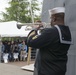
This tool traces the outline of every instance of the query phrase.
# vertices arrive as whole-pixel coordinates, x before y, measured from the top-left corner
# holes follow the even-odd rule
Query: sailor
[[[36,61],[35,66],[37,69],[37,75],[65,75],[66,71],[67,64],[68,56],[67,58],[67,53],[72,42],[71,35],[69,27],[65,25],[64,21],[65,13],[65,8],[63,7],[56,7],[54,8],[50,10],[49,9],[50,14],[51,22],[50,21],[51,28],[45,28],[41,34],[39,35],[38,36],[37,31],[40,27],[40,26],[34,30],[31,31],[28,36],[27,43],[29,47],[31,47],[39,49],[39,52],[38,57]]]

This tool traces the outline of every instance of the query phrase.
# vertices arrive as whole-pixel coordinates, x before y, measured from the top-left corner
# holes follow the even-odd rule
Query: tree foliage
[[[32,22],[32,20],[31,15],[33,15],[35,21],[37,18],[39,21],[40,17],[40,16],[37,15],[35,11],[40,11],[40,7],[39,9],[38,5],[39,7],[38,2],[37,0],[33,0],[31,1],[31,5],[32,13],[34,14],[31,14],[30,5],[30,1],[28,0],[11,0],[10,2],[9,0],[9,5],[10,5],[7,9],[6,7],[6,12],[2,12],[3,16],[3,21],[9,21],[13,20],[18,21],[23,23]]]

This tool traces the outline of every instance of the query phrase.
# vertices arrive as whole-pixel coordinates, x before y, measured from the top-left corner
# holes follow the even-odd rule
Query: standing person
[[[35,48],[38,48],[39,50],[39,58],[37,60],[38,66],[36,67],[38,72],[38,75],[65,75],[66,71],[67,58],[68,60],[67,55],[68,51],[71,44],[71,34],[68,26],[65,26],[64,22],[65,12],[65,8],[63,7],[57,7],[55,8],[54,8],[50,10],[51,16],[51,28],[45,28],[43,32],[42,31],[41,35],[37,35],[37,31],[35,30],[31,31],[29,35],[28,36],[27,42],[28,46]]]
[[[4,43],[4,41],[2,41],[1,46],[1,62],[3,62],[3,56],[5,48]]]
[[[11,43],[12,42],[8,41],[7,46],[7,53],[9,54],[8,59],[11,63]]]
[[[20,62],[20,55],[22,43],[20,40],[18,43],[18,51],[19,55],[18,56]]]
[[[37,73],[38,68],[40,65],[38,67],[38,64],[41,64],[37,61],[41,58],[40,57],[39,53],[40,55],[39,50],[38,48],[35,48],[36,52],[35,60],[34,69],[34,75],[38,75],[38,71]],[[42,22],[38,20],[35,22],[40,24],[36,25],[35,25],[34,29],[35,28],[40,30],[37,30],[37,35],[41,35],[41,32],[44,30],[43,27],[44,29],[43,25],[41,25]],[[38,26],[39,28],[37,28]],[[41,27],[39,27],[39,26],[40,26]]]
[[[14,41],[11,41],[11,61],[14,61],[13,55],[15,47]]]
[[[20,54],[20,59],[22,62],[23,58],[23,57],[26,53],[25,49],[26,45],[25,46],[25,41],[22,41]],[[25,61],[25,58],[24,59]]]

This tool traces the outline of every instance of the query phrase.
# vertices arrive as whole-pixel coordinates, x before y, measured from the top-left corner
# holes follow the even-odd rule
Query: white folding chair
[[[8,63],[8,56],[9,54],[8,53],[4,53],[3,56],[4,63]]]

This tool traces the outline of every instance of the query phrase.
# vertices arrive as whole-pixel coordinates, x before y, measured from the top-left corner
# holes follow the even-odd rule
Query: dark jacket
[[[44,30],[41,35],[37,35],[35,32],[35,34],[30,36],[27,41],[28,46],[35,48],[38,48],[39,50],[39,57],[41,58],[37,59],[37,62],[39,62],[38,66],[37,66],[39,74],[39,75],[43,74],[44,75],[65,75],[66,69],[67,57],[67,53],[69,49],[70,45],[70,43],[67,43],[68,41],[70,42],[71,40],[71,34],[69,29],[68,26],[61,25],[57,25],[60,29],[61,31],[61,35],[62,33],[61,37],[62,39],[63,41],[61,41],[60,39],[60,35],[57,28],[54,26],[53,27],[44,29]],[[65,41],[66,41],[66,44],[65,42],[62,42]]]

